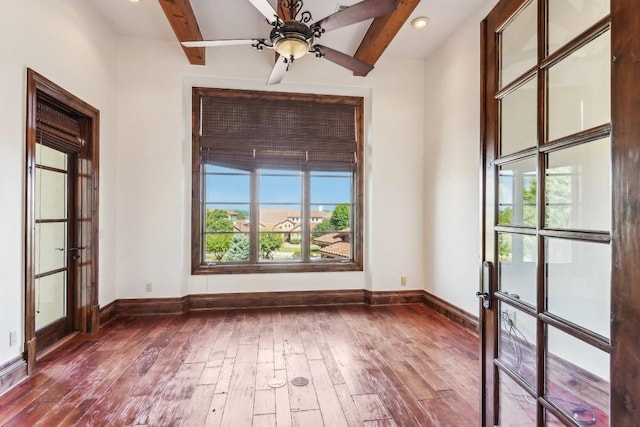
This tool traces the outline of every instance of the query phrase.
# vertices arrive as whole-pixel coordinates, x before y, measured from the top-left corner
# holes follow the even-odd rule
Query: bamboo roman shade
[[[202,162],[240,168],[261,167],[279,167],[309,169],[321,168],[347,170],[352,169],[357,161],[357,107],[360,98],[334,97],[313,95],[304,97],[281,93],[215,90],[208,93],[200,93],[200,113],[198,142]]]
[[[38,102],[36,113],[36,137],[38,142],[64,152],[68,152],[78,149],[81,144],[81,128],[79,120],[43,102]]]

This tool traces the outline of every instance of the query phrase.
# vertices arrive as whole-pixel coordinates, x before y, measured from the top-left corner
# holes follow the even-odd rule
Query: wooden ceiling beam
[[[363,61],[369,64],[374,65],[388,46],[409,17],[420,1],[421,0],[397,0],[397,9],[393,12],[389,14],[377,17],[373,21],[358,48],[354,57]],[[354,73],[357,77],[367,75]]]
[[[189,0],[158,0],[179,42],[186,41],[202,41],[203,37],[200,30],[194,13]],[[189,61],[193,65],[205,65],[205,47],[193,48],[182,47]]]

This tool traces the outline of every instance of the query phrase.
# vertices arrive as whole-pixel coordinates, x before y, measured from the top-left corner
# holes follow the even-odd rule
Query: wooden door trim
[[[99,151],[99,111],[95,108],[31,69],[27,69],[26,120],[25,216],[25,332],[24,357],[27,362],[27,369],[30,374],[35,366],[36,356],[35,317],[35,268],[34,264],[35,254],[33,242],[33,225],[35,221],[35,177],[36,119],[36,109],[39,97],[43,95],[60,105],[73,111],[82,117],[83,134],[87,139],[78,156],[86,158],[92,165],[90,172],[91,188],[85,188],[82,196],[91,201],[87,207],[89,212],[90,232],[88,237],[91,244],[89,256],[92,266],[89,282],[85,287],[78,279],[75,284],[75,308],[74,329],[89,333],[98,329],[98,255]]]
[[[490,125],[487,114],[489,100],[486,82],[489,75],[489,64],[487,60],[488,54],[489,36],[487,18],[481,21],[480,32],[480,79],[480,151],[480,161],[479,168],[480,174],[479,199],[480,225],[479,229],[480,249],[480,262],[478,268],[478,291],[483,292],[483,279],[482,262],[487,259],[485,248],[487,215],[486,209],[487,174],[490,170],[485,167],[486,151]],[[480,349],[480,413],[479,426],[485,425],[487,419],[493,418],[494,408],[487,407],[487,401],[484,396],[488,389],[493,389],[493,375],[489,372],[490,368],[487,363],[488,350],[486,345],[487,323],[486,314],[480,298],[478,304],[479,321],[478,326]],[[494,359],[492,353],[490,359]]]
[[[612,285],[611,376],[610,394],[611,426],[628,426],[637,425],[640,415],[640,362],[638,358],[638,326],[640,318],[640,247],[637,240],[640,235],[640,169],[637,162],[640,155],[640,120],[637,113],[640,109],[640,89],[637,83],[640,79],[640,68],[638,64],[638,53],[640,49],[640,3],[636,0],[611,0],[612,54],[612,220]]]

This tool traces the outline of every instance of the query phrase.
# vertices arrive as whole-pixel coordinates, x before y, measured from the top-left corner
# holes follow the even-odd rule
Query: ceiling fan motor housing
[[[276,51],[281,55],[289,59],[297,59],[307,54],[313,44],[314,34],[312,30],[305,24],[299,21],[289,20],[282,25],[274,27],[270,34],[270,39]]]

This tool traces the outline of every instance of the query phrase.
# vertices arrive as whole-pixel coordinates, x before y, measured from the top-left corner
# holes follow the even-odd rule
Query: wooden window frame
[[[253,91],[192,87],[192,204],[191,227],[191,271],[192,275],[271,273],[320,272],[363,271],[364,191],[364,102],[362,97]],[[204,188],[203,179],[205,175],[205,162],[202,158],[199,136],[201,131],[201,100],[204,96],[222,93],[229,96],[251,97],[255,99],[282,100],[291,100],[315,103],[342,104],[355,107],[356,145],[356,161],[353,167],[352,194],[351,206],[352,212],[351,242],[352,256],[350,260],[338,259],[331,261],[325,260],[310,261],[303,246],[304,261],[237,263],[207,263],[202,259],[203,249]],[[301,167],[301,178],[304,189],[302,203],[303,233],[309,231],[309,212],[311,206],[308,187],[309,177],[308,169]],[[257,171],[260,167],[250,169],[251,182],[251,200],[252,210],[257,212],[258,207],[257,182],[258,176]],[[257,237],[260,231],[254,220],[249,234]],[[252,259],[257,259],[255,253],[252,249]]]

